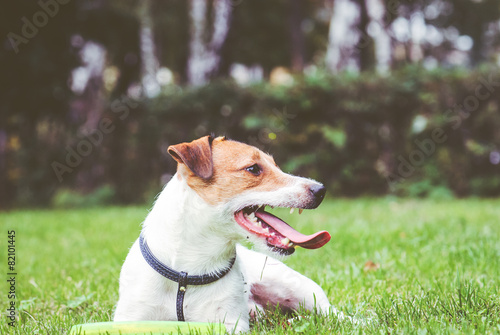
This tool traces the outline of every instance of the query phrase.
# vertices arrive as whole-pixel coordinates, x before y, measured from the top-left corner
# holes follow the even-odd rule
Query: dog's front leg
[[[301,306],[308,310],[312,310],[316,309],[321,314],[327,315],[331,312],[341,318],[345,316],[331,305],[325,293],[319,285],[312,280],[285,265],[281,262],[271,257],[252,251],[241,246],[238,246],[237,251],[240,258],[247,283],[250,291],[249,306],[251,309],[251,314],[255,314],[255,309],[272,309],[279,305],[282,311],[287,312],[298,309]]]

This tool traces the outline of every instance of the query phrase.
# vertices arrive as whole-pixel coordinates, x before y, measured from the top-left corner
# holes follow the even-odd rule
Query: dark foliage
[[[500,97],[497,93],[500,74],[486,69],[473,72],[425,71],[416,66],[393,73],[389,78],[368,73],[354,77],[347,75],[333,77],[321,75],[295,78],[295,84],[288,87],[265,84],[242,88],[229,81],[221,81],[196,89],[184,89],[173,85],[158,98],[151,101],[133,101],[123,97],[112,100],[103,117],[104,127],[88,137],[77,136],[57,120],[45,120],[36,125],[38,129],[60,129],[56,133],[36,133],[32,139],[44,147],[36,154],[44,164],[31,165],[23,158],[34,149],[24,145],[14,157],[22,175],[10,181],[14,186],[13,198],[22,203],[46,204],[57,191],[72,188],[90,194],[104,185],[111,185],[116,202],[125,203],[142,201],[158,192],[162,175],[175,173],[175,161],[166,153],[168,145],[191,140],[210,133],[223,135],[258,146],[274,155],[276,160],[285,171],[318,179],[327,185],[331,193],[337,196],[380,195],[389,194],[438,197],[475,195],[482,196],[500,196],[500,169],[495,160],[500,146]],[[58,182],[54,161],[71,168],[59,174],[62,181]],[[25,182],[41,175],[37,188]],[[31,198],[24,200],[26,186],[30,189]],[[52,136],[57,136],[58,141],[47,141]]]

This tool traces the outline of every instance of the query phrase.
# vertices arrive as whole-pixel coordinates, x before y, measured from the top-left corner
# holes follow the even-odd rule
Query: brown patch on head
[[[215,138],[211,142],[209,137],[204,137],[198,140],[169,147],[169,152],[178,162],[178,172],[185,178],[188,185],[193,189],[208,203],[214,205],[226,202],[235,196],[247,190],[252,189],[256,191],[270,191],[275,190],[286,185],[290,178],[279,169],[271,156],[252,146],[221,137]]]

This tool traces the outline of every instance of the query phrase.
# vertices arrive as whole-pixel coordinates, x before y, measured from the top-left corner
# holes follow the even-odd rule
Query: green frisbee
[[[109,334],[132,335],[143,335],[190,334],[224,334],[226,331],[225,326],[221,323],[186,322],[172,321],[138,321],[134,322],[106,322],[79,324],[72,327],[69,335],[105,335]]]

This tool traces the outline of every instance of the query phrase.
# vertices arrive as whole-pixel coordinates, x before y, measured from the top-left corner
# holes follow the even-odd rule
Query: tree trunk
[[[356,46],[359,57],[359,66],[361,71],[365,71],[371,68],[374,62],[373,57],[373,40],[367,31],[370,20],[368,13],[366,2],[370,0],[356,0],[359,8],[360,12],[359,20],[357,28],[360,36],[360,38]]]
[[[471,37],[474,41],[470,52],[471,66],[477,66],[480,62],[484,60],[484,56],[483,55],[482,50],[484,46],[484,33],[483,29],[486,24],[482,22],[479,22],[472,28]]]
[[[190,53],[187,72],[189,84],[195,86],[200,86],[206,84],[211,76],[213,76],[218,70],[220,62],[220,52],[228,33],[230,25],[232,11],[231,0],[214,0],[213,5],[213,25],[212,29],[208,29],[206,22],[207,10],[207,0],[190,0],[190,7],[191,31]],[[210,39],[205,38],[207,31],[212,31]]]
[[[361,18],[361,8],[355,1],[349,0],[334,0],[333,5],[333,11],[330,22],[328,44],[325,62],[330,71],[334,73],[347,69],[359,72],[360,68],[360,62],[359,55],[356,49],[361,36],[360,35],[359,26]]]
[[[425,21],[424,16],[422,12],[414,12],[410,20],[410,33],[411,37],[409,43],[410,41],[409,52],[410,60],[415,63],[422,61],[424,57],[423,51],[422,44],[424,37],[421,33],[421,27],[425,25]]]
[[[79,143],[88,142],[85,137],[97,133],[99,123],[102,119],[105,108],[106,99],[104,85],[104,70],[106,65],[107,51],[104,46],[92,41],[87,41],[83,46],[80,52],[80,57],[83,65],[74,69],[71,76],[72,80],[72,84],[71,89],[76,93],[76,97],[71,101],[70,106],[71,118],[80,124],[76,135],[71,146],[75,147]],[[99,176],[91,171],[97,171],[99,170],[90,168],[98,166],[98,156],[94,151],[99,151],[99,146],[92,146],[89,150],[89,155],[82,159],[74,173],[76,173],[75,184],[76,189],[84,193],[92,190],[99,185]]]
[[[156,47],[155,46],[153,30],[153,21],[151,15],[151,0],[141,0],[139,3],[138,14],[140,22],[140,45],[142,64],[142,69],[141,79],[144,97],[151,98],[157,96],[160,92],[160,86],[156,78],[159,67],[159,63],[155,51]]]
[[[380,73],[387,73],[390,69],[392,62],[392,52],[391,39],[384,21],[384,16],[386,12],[385,4],[383,0],[366,0],[366,8],[371,21],[370,24],[372,29],[370,31],[374,42],[376,70]]]
[[[72,90],[78,95],[71,103],[71,110],[74,118],[78,120],[85,120],[78,131],[83,134],[87,134],[96,130],[103,113],[105,103],[103,74],[105,67],[107,50],[100,44],[88,40],[81,49],[80,54],[82,65],[72,71]]]
[[[292,0],[289,2],[290,8],[290,12],[289,19],[290,24],[291,56],[291,64],[292,70],[298,72],[302,72],[304,65],[304,38],[302,30],[303,6],[303,0]]]

